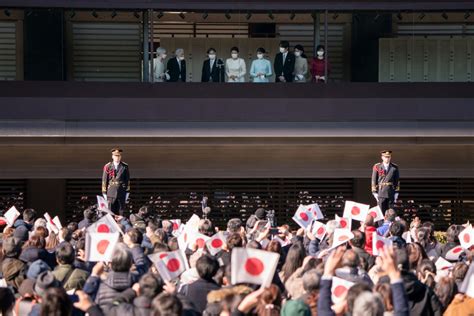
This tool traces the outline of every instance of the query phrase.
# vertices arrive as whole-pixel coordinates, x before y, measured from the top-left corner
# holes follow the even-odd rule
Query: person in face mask
[[[274,65],[275,74],[276,78],[276,82],[292,82],[293,78],[295,63],[295,57],[293,53],[289,52],[289,41],[280,41],[280,52],[275,56]]]
[[[217,51],[213,48],[209,48],[207,52],[208,58],[203,63],[202,71],[201,82],[224,82],[224,64],[222,60],[217,58]]]
[[[239,58],[239,49],[236,47],[231,47],[231,58],[226,59],[225,70],[226,68],[227,81],[232,83],[239,82],[245,82],[246,66],[244,59]]]
[[[264,58],[265,54],[265,48],[258,48],[256,52],[257,54],[257,59],[252,61],[250,72],[250,76],[253,80],[254,83],[265,83],[269,82],[269,79],[272,75],[272,71],[271,62],[267,59]]]
[[[157,57],[153,59],[153,74],[154,82],[163,82],[169,80],[170,76],[169,75],[166,71],[165,62],[166,57],[167,57],[166,51],[167,50],[162,47],[158,47],[156,51]]]
[[[296,45],[294,50],[295,60],[294,74],[295,74],[294,78],[294,82],[298,83],[302,83],[306,82],[306,76],[308,72],[308,64],[306,56],[304,53],[304,49],[302,45]]]
[[[316,51],[316,56],[312,60],[310,69],[312,77],[312,82],[327,82],[328,77],[327,79],[325,72],[325,67],[327,67],[327,75],[329,75],[331,69],[330,64],[326,57],[325,51],[325,47],[322,45],[318,45]]]
[[[172,58],[168,60],[167,67],[167,72],[169,76],[169,82],[185,82],[186,80],[186,64],[184,54],[184,50],[180,48],[178,48],[175,52],[175,58]]]

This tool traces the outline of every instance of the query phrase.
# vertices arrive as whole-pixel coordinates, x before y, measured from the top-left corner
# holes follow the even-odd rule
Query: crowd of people
[[[266,50],[261,47],[256,50],[257,59],[253,60],[248,70],[244,59],[240,57],[239,47],[232,47],[230,50],[230,56],[225,61],[217,56],[217,51],[214,47],[207,50],[207,59],[203,61],[201,78],[201,82],[218,82],[241,83],[246,81],[246,75],[249,74],[250,81],[256,83],[264,83],[269,82],[270,77],[275,76],[275,82],[294,82],[298,83],[311,82],[326,82],[331,69],[330,63],[326,57],[324,45],[320,45],[316,48],[315,57],[309,61],[305,54],[303,45],[295,45],[292,52],[288,41],[280,41],[279,50],[274,59],[273,68],[270,60],[266,58]],[[156,51],[157,57],[153,59],[153,82],[185,82],[187,77],[185,51],[181,48],[176,49],[172,58],[167,59],[167,50],[163,47],[159,47]]]
[[[430,222],[422,222],[417,218],[410,223],[398,217],[393,209],[386,210],[383,220],[376,222],[370,213],[363,222],[352,221],[352,238],[340,244],[336,232],[342,227],[339,220],[325,219],[325,233],[322,237],[312,228],[292,230],[289,222],[275,228],[265,209],[258,209],[245,222],[238,218],[229,219],[226,229],[215,227],[210,219],[200,218],[195,222],[197,234],[209,237],[219,234],[226,239],[219,251],[215,252],[195,240],[182,244],[183,235],[190,232],[187,219],[165,218],[155,216],[152,208],[143,205],[137,213],[127,216],[113,216],[122,233],[108,262],[87,261],[87,230],[108,214],[95,205],[86,209],[80,222],[71,222],[56,228],[34,209],[26,209],[11,225],[1,219],[2,233],[1,242],[0,315],[144,315],[305,315],[471,315],[474,311],[474,276],[472,261],[474,247],[463,248],[453,257],[453,249],[460,246],[459,234],[470,225],[452,225],[446,230],[447,243],[442,244],[434,238],[434,225]],[[238,249],[255,249],[278,255],[278,261],[270,283],[262,285],[257,282],[235,282],[237,256],[231,254]],[[169,253],[181,251],[186,261],[186,270],[177,277],[170,279],[161,274],[159,268],[151,258],[156,254]],[[374,239],[379,237],[390,240],[390,245],[374,248]],[[252,275],[260,267],[253,265],[248,270]],[[442,267],[437,264],[441,260],[450,264]],[[337,284],[350,284],[345,290]]]

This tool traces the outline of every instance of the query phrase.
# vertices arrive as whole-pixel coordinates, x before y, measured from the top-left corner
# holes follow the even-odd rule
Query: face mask
[[[184,60],[186,58],[184,56],[180,56],[179,59],[180,60]]]
[[[257,54],[257,58],[259,59],[263,59],[264,55],[262,54]]]
[[[287,50],[283,47],[279,47],[281,48],[279,49],[281,53],[285,53],[286,51]]]
[[[324,55],[324,51],[318,51],[317,54],[319,57],[323,56]]]
[[[215,59],[216,55],[214,54],[210,54],[208,55],[210,59]]]
[[[238,58],[238,54],[236,53],[232,53],[231,56],[233,59],[237,59]]]
[[[301,52],[297,51],[299,52],[295,52],[294,54],[296,57],[300,57],[301,56]]]

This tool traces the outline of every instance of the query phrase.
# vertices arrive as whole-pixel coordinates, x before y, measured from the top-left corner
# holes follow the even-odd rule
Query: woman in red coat
[[[372,247],[373,233],[376,232],[376,228],[374,225],[374,219],[371,215],[367,215],[364,225],[365,241],[365,248],[364,246],[365,251],[369,253],[371,255],[373,255]]]
[[[327,82],[327,79],[325,71],[325,65],[327,65],[327,75],[329,75],[331,68],[329,61],[326,59],[325,48],[323,45],[318,45],[316,51],[316,57],[313,57],[311,64],[310,71],[312,75],[312,82]]]

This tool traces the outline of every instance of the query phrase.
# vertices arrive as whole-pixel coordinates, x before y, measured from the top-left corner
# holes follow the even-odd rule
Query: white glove
[[[106,193],[103,193],[103,196],[105,200],[107,200],[107,196]]]
[[[297,77],[299,80],[303,80],[304,78],[305,77],[301,74],[297,75]]]
[[[170,80],[170,76],[167,71],[165,74],[165,77],[166,81]]]
[[[130,193],[126,193],[126,202],[128,202]]]
[[[379,198],[378,200],[378,193],[373,193],[373,195],[377,202],[378,202]]]
[[[399,193],[395,193],[394,196],[394,201],[397,201],[398,199]]]

